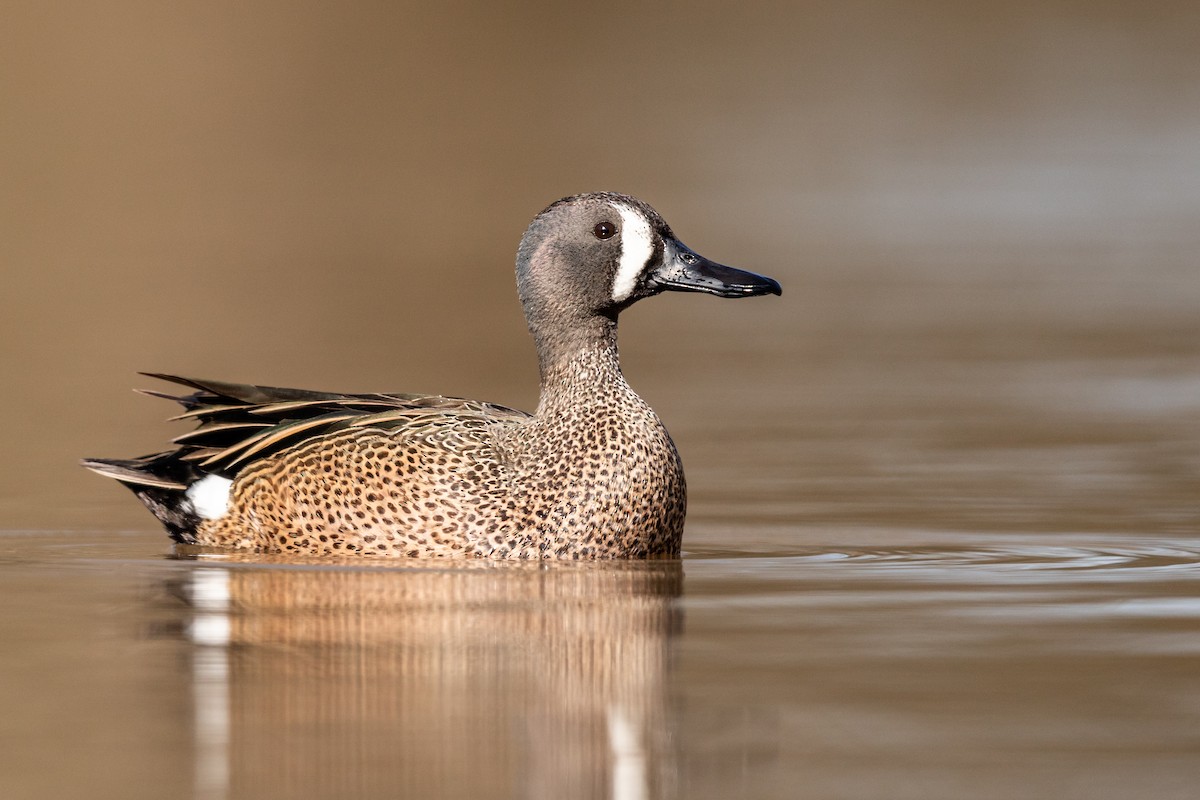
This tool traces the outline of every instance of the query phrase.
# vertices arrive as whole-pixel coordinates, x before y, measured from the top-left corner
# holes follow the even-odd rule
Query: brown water
[[[22,6],[2,27],[0,253],[6,445],[0,479],[0,798],[378,798],[1193,798],[1200,783],[1200,66],[1195,4],[1049,3],[836,3],[595,7],[582,16],[559,7],[253,4]],[[324,389],[439,391],[532,408],[537,375],[512,286],[511,257],[525,222],[551,198],[597,187],[629,190],[650,200],[698,252],[781,279],[784,297],[732,302],[674,295],[638,305],[621,323],[625,372],[671,428],[688,470],[690,505],[682,563],[569,565],[287,563],[175,552],[128,493],[77,468],[79,456],[151,453],[181,429],[161,423],[168,405],[127,394],[138,368]]]
[[[144,535],[46,534],[4,537],[4,773],[7,797],[764,797],[1192,797],[1200,745],[1200,547],[1185,537],[1059,536],[971,535],[972,545],[798,546],[786,551],[700,548],[679,564],[389,566],[273,564],[216,557],[154,558],[155,542]]]

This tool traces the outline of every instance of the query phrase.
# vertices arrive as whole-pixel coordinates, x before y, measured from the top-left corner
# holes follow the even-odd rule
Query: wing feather
[[[248,464],[298,444],[350,428],[378,428],[422,437],[439,428],[458,428],[464,430],[490,424],[519,421],[530,416],[524,412],[489,403],[445,396],[402,393],[340,394],[198,379],[155,373],[142,374],[190,388],[194,392],[178,396],[146,389],[143,393],[177,402],[185,409],[172,420],[196,420],[197,428],[174,439],[177,449],[169,454],[174,460],[194,465],[203,471],[233,476]],[[112,475],[113,467],[104,464]]]

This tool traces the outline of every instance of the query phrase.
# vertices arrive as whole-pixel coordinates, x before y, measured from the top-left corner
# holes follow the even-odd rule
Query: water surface
[[[779,550],[696,549],[682,562],[582,565],[285,563],[216,555],[148,556],[157,543],[143,535],[7,534],[0,542],[6,675],[4,769],[6,796],[179,797],[847,797],[1191,797],[1200,750],[1200,550],[1191,538],[1070,536],[1051,544],[1036,536],[982,535],[969,547],[942,543]]]

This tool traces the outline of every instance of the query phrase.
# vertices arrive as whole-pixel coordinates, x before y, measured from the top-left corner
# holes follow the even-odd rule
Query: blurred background
[[[784,297],[735,302],[676,295],[640,305],[622,318],[625,373],[667,422],[685,455],[697,524],[720,526],[730,493],[753,500],[777,521],[897,522],[919,505],[922,527],[1101,528],[1114,518],[1112,474],[1138,503],[1132,527],[1193,528],[1200,459],[1200,224],[1200,6],[1186,2],[948,2],[646,3],[118,2],[6,4],[0,35],[0,264],[4,278],[0,338],[7,456],[0,465],[0,526],[7,528],[154,528],[131,497],[75,466],[79,456],[153,453],[184,428],[162,422],[173,407],[128,393],[141,370],[343,391],[427,391],[469,396],[532,409],[536,402],[536,363],[513,288],[513,252],[528,220],[553,199],[585,190],[619,190],[646,198],[699,253],[779,278]]]
[[[593,776],[589,797],[616,797],[620,764],[651,766],[667,797],[1019,798],[1194,798],[1196,764],[1200,430],[1200,3],[1092,0],[730,3],[49,2],[8,1],[0,15],[0,391],[0,608],[0,796],[16,798],[386,796],[462,786],[444,796],[564,797],[558,777]],[[677,293],[639,304],[622,317],[623,369],[671,430],[686,464],[690,494],[684,563],[444,569],[272,569],[270,560],[174,559],[158,525],[126,491],[79,468],[79,457],[155,453],[188,427],[163,421],[178,409],[128,390],[160,387],[137,370],[338,391],[428,391],[534,408],[537,365],[514,289],[513,255],[528,220],[557,197],[602,188],[644,197],[698,253],[780,279],[784,296],[733,301]]]

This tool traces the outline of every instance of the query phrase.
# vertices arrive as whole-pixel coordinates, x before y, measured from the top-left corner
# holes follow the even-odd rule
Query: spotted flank
[[[781,292],[775,280],[707,261],[680,243],[656,211],[629,195],[597,193],[561,199],[536,216],[522,240],[517,259],[517,286],[538,352],[542,394],[534,415],[481,401],[425,394],[339,394],[159,375],[150,376],[187,388],[183,393],[145,392],[180,403],[178,419],[196,426],[174,440],[173,450],[133,459],[85,459],[82,465],[129,487],[178,543],[310,556],[461,557],[500,559],[676,557],[679,553],[686,506],[684,474],[676,448],[658,416],[627,384],[620,371],[616,339],[618,311],[662,291],[698,291],[732,298]]]

